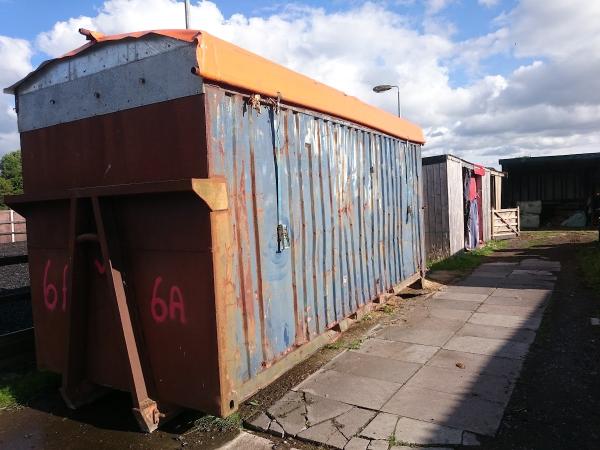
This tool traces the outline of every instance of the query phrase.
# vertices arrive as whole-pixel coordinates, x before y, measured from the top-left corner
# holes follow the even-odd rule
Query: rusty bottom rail
[[[11,290],[7,292],[0,293],[0,303],[3,303],[17,301],[31,301],[31,294],[30,287],[22,287],[24,288],[19,288]]]
[[[34,328],[29,328],[5,334],[0,336],[0,367],[4,367],[14,363],[15,360],[32,360],[35,353],[35,349]]]
[[[26,254],[22,255],[16,255],[4,256],[0,257],[0,267],[4,266],[27,263],[28,261],[28,256],[29,255]]]

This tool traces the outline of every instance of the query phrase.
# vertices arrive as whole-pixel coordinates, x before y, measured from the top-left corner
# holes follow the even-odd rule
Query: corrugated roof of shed
[[[158,30],[144,31],[105,36],[101,33],[81,29],[82,34],[86,35],[90,42],[58,58],[43,63],[34,71],[4,91],[13,94],[19,86],[33,74],[53,63],[79,54],[98,44],[125,39],[135,39],[154,34],[189,42],[197,42],[196,56],[200,77],[270,97],[281,96],[281,101],[331,115],[369,127],[399,138],[418,143],[425,143],[422,128],[406,120],[363,102],[338,90],[282,66],[202,31],[194,30]]]

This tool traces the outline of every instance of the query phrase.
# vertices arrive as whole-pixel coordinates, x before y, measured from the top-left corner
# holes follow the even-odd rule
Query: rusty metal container
[[[25,193],[7,201],[27,219],[31,284],[38,366],[63,374],[62,395],[71,407],[91,401],[107,387],[131,391],[136,415],[144,431],[155,430],[164,414],[181,406],[224,416],[236,411],[238,404],[335,336],[334,328],[381,294],[419,279],[424,268],[420,183],[422,132],[418,127],[207,34],[194,31],[169,30],[109,36],[82,30],[91,42],[69,54],[45,64],[8,90],[16,96],[21,136]]]

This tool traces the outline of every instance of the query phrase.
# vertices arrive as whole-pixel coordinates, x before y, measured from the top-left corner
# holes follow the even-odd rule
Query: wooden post
[[[10,220],[11,232],[11,242],[14,243],[15,241],[15,229],[14,216],[14,212],[11,208],[9,211]]]

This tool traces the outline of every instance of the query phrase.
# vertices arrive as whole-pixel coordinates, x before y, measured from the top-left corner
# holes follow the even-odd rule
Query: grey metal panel
[[[177,43],[176,48],[131,62],[125,62],[127,46],[123,43],[114,47],[101,47],[97,50],[106,55],[109,49],[114,50],[114,59],[106,62],[111,67],[85,76],[81,76],[83,61],[73,61],[74,66],[70,67],[66,63],[55,65],[39,74],[47,76],[22,87],[28,92],[24,94],[17,93],[18,117],[19,130],[23,132],[81,119],[193,95],[201,92],[202,82],[200,78],[192,74],[190,68],[196,64],[195,46],[191,44],[181,46],[178,41],[170,40]],[[67,67],[70,71],[69,80],[55,85],[57,77],[65,76],[63,72]],[[93,60],[96,50],[91,50],[85,54]],[[94,71],[99,67],[93,65]]]
[[[163,36],[150,35],[143,38],[105,42],[96,44],[93,49],[82,52],[72,57],[47,63],[38,72],[34,73],[20,84],[17,89],[18,94],[24,94],[88,76],[136,61],[148,58],[183,47],[196,47],[188,42],[178,40]]]

